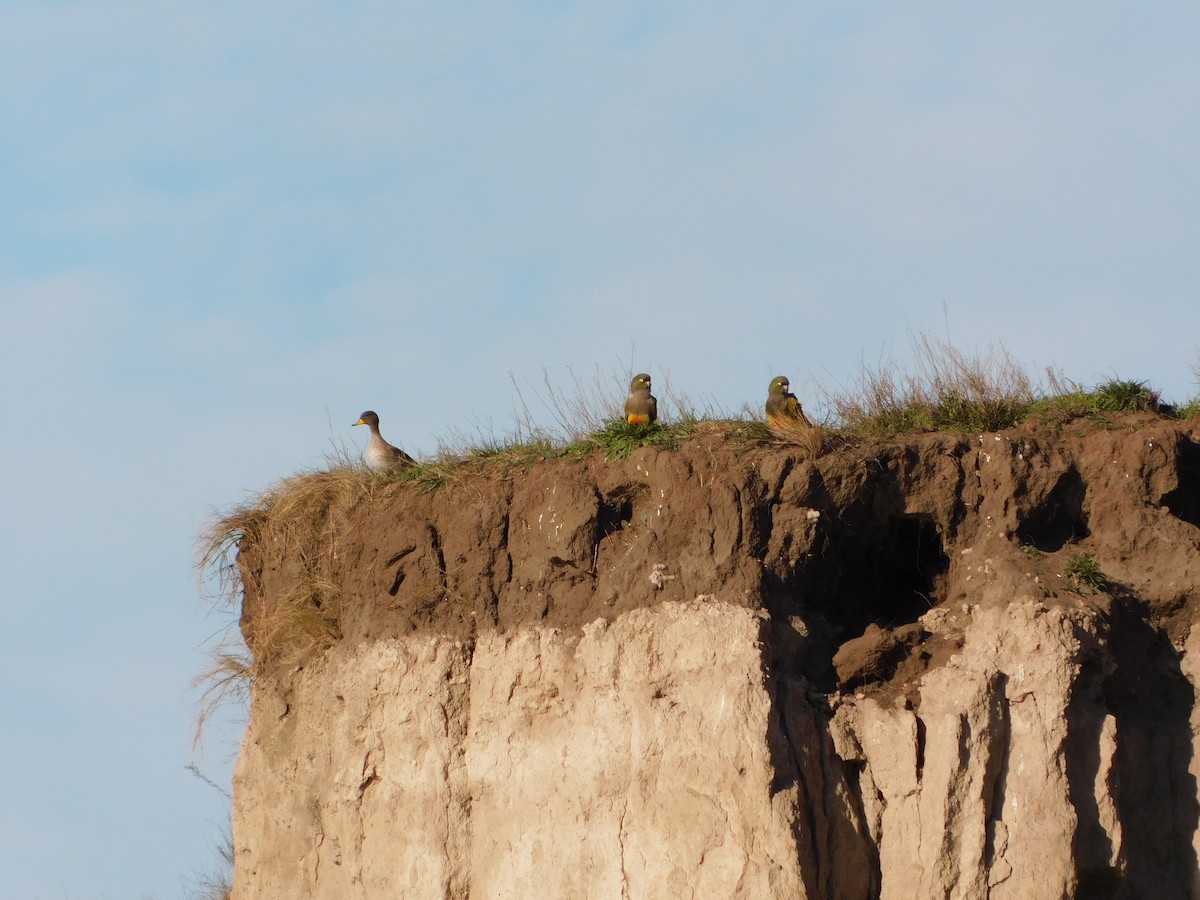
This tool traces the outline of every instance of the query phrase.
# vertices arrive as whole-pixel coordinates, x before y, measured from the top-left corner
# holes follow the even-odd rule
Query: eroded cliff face
[[[1200,640],[1191,629],[1200,608],[1200,447],[1186,425],[1141,415],[1111,430],[1022,428],[991,435],[936,435],[840,449],[810,460],[799,448],[747,446],[715,427],[674,450],[643,449],[616,463],[596,454],[448,482],[429,494],[408,483],[374,485],[330,499],[299,544],[247,534],[238,557],[245,587],[244,631],[253,640],[272,607],[307,591],[332,631],[318,651],[265,668],[253,686],[250,721],[234,780],[235,897],[955,898],[1182,897],[1200,896],[1196,678],[1200,676]],[[1063,584],[1064,559],[1093,552],[1108,581],[1098,593]]]

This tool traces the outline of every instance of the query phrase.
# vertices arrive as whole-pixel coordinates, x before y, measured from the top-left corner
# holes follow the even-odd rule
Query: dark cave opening
[[[634,512],[633,491],[618,491],[609,496],[600,498],[596,519],[596,539],[597,543],[621,530],[632,520]]]
[[[1017,536],[1022,545],[1031,545],[1044,552],[1051,553],[1059,550],[1068,543],[1088,536],[1089,532],[1086,514],[1083,509],[1085,487],[1081,473],[1072,465],[1060,478],[1042,502],[1020,512]]]
[[[860,635],[870,623],[889,630],[913,622],[939,602],[942,578],[948,570],[949,562],[939,528],[931,516],[911,513],[878,521],[873,531],[856,533],[849,531],[831,535],[823,557],[812,560],[798,576],[806,607],[821,613],[833,629],[835,642],[839,643]]]
[[[1196,527],[1200,527],[1200,443],[1185,439],[1180,445],[1177,467],[1178,477],[1178,486],[1163,496],[1161,502],[1175,517]]]

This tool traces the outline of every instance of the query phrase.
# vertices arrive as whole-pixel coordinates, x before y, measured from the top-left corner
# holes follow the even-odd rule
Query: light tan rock
[[[795,792],[771,793],[775,771],[766,740],[772,709],[758,641],[764,620],[748,609],[701,603],[636,610],[611,624],[599,619],[574,637],[554,630],[525,629],[512,636],[481,636],[473,660],[471,718],[467,763],[472,789],[472,893],[489,897],[742,897],[803,896],[791,826],[795,812]]]
[[[260,690],[235,779],[236,898],[319,897],[805,897],[795,836],[797,787],[778,788],[771,740],[774,700],[762,661],[764,617],[745,608],[699,601],[637,610],[610,624],[600,619],[576,634],[532,627],[481,636],[470,660],[459,642],[419,637],[336,649],[297,677],[292,707]]]
[[[866,697],[842,703],[833,721],[841,755],[866,763],[862,779],[864,813],[879,852],[883,897],[1012,898],[1073,896],[1076,882],[1075,847],[1077,819],[1067,772],[1067,710],[1081,668],[1082,642],[1091,639],[1095,623],[1091,612],[1047,608],[1032,599],[977,613],[968,629],[964,649],[945,666],[928,673],[921,682],[921,704],[917,713]],[[1102,760],[1092,787],[1114,846],[1120,848],[1119,825],[1106,787],[1113,754],[1113,722],[1107,721],[1097,735],[1096,756]]]
[[[1178,862],[1155,868],[1125,841],[1134,802],[1121,794],[1122,740],[1139,753],[1176,754],[1169,743],[1125,732],[1098,689],[1112,667],[1098,633],[1102,624],[1089,608],[1048,608],[1032,599],[972,612],[961,651],[923,677],[916,709],[878,694],[845,697],[831,718],[799,683],[769,674],[764,615],[707,597],[691,603],[666,603],[572,630],[532,627],[482,634],[474,645],[425,635],[334,648],[291,679],[287,694],[269,681],[255,687],[252,717],[235,778],[235,898],[511,897],[746,898],[1063,898],[1144,885],[1178,897]],[[1181,660],[1184,675],[1197,678],[1200,652],[1190,644]],[[949,617],[930,615],[923,624],[935,632]]]
[[[398,895],[408,898],[465,896],[470,833],[469,795],[462,753],[465,734],[468,653],[460,642],[423,636],[409,640],[387,640],[351,648],[340,644],[294,679],[294,691],[287,701],[273,694],[271,686],[256,686],[251,704],[254,710],[234,775],[235,897],[241,900],[277,900],[284,897],[369,898]]]

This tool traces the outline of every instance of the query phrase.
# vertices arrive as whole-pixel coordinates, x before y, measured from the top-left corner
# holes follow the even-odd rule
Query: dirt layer
[[[1200,450],[1196,425],[1139,413],[1102,427],[1086,420],[1054,426],[1031,423],[999,433],[922,435],[843,447],[812,458],[802,447],[746,445],[718,426],[703,429],[677,449],[642,448],[618,462],[595,453],[449,481],[431,492],[407,481],[336,497],[309,517],[307,547],[245,537],[238,558],[245,592],[243,626],[249,640],[260,615],[283,598],[305,594],[334,629],[335,639],[355,643],[425,631],[471,639],[483,629],[505,631],[532,621],[568,630],[641,607],[709,595],[770,614],[774,660],[783,672],[802,675],[822,689],[900,689],[957,649],[952,627],[931,635],[917,620],[935,608],[964,611],[1028,594],[1053,603],[1086,603],[1141,624],[1170,647],[1188,632],[1200,601]],[[1065,561],[1092,553],[1103,578],[1098,585],[1071,583],[1062,575]]]

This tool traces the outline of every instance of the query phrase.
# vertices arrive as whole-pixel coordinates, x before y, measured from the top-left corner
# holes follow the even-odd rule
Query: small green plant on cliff
[[[1146,381],[1112,379],[1098,386],[1095,391],[1095,401],[1097,409],[1106,412],[1146,411],[1155,409],[1158,404],[1158,394],[1150,390]]]
[[[1198,395],[1180,407],[1180,418],[1190,418],[1200,416],[1200,395]],[[1197,349],[1197,362],[1192,363],[1191,370],[1198,386],[1200,386],[1200,349]]]
[[[1063,578],[1071,589],[1079,592],[1096,593],[1103,591],[1106,585],[1106,579],[1100,568],[1098,560],[1093,554],[1084,552],[1068,556],[1065,561],[1063,567]]]
[[[564,448],[564,455],[578,454],[597,448],[610,460],[625,460],[633,450],[643,446],[654,446],[673,449],[694,430],[696,423],[695,419],[686,419],[667,424],[659,422],[648,426],[631,424],[622,419],[613,419],[606,422],[603,427]]]
[[[1083,416],[1104,425],[1113,425],[1112,416],[1119,413],[1151,411],[1179,417],[1180,413],[1160,403],[1159,393],[1149,387],[1148,382],[1113,378],[1090,389],[1065,377],[1061,373],[1051,370],[1046,373],[1049,391],[1032,405],[1030,412],[1042,420],[1061,423]]]

